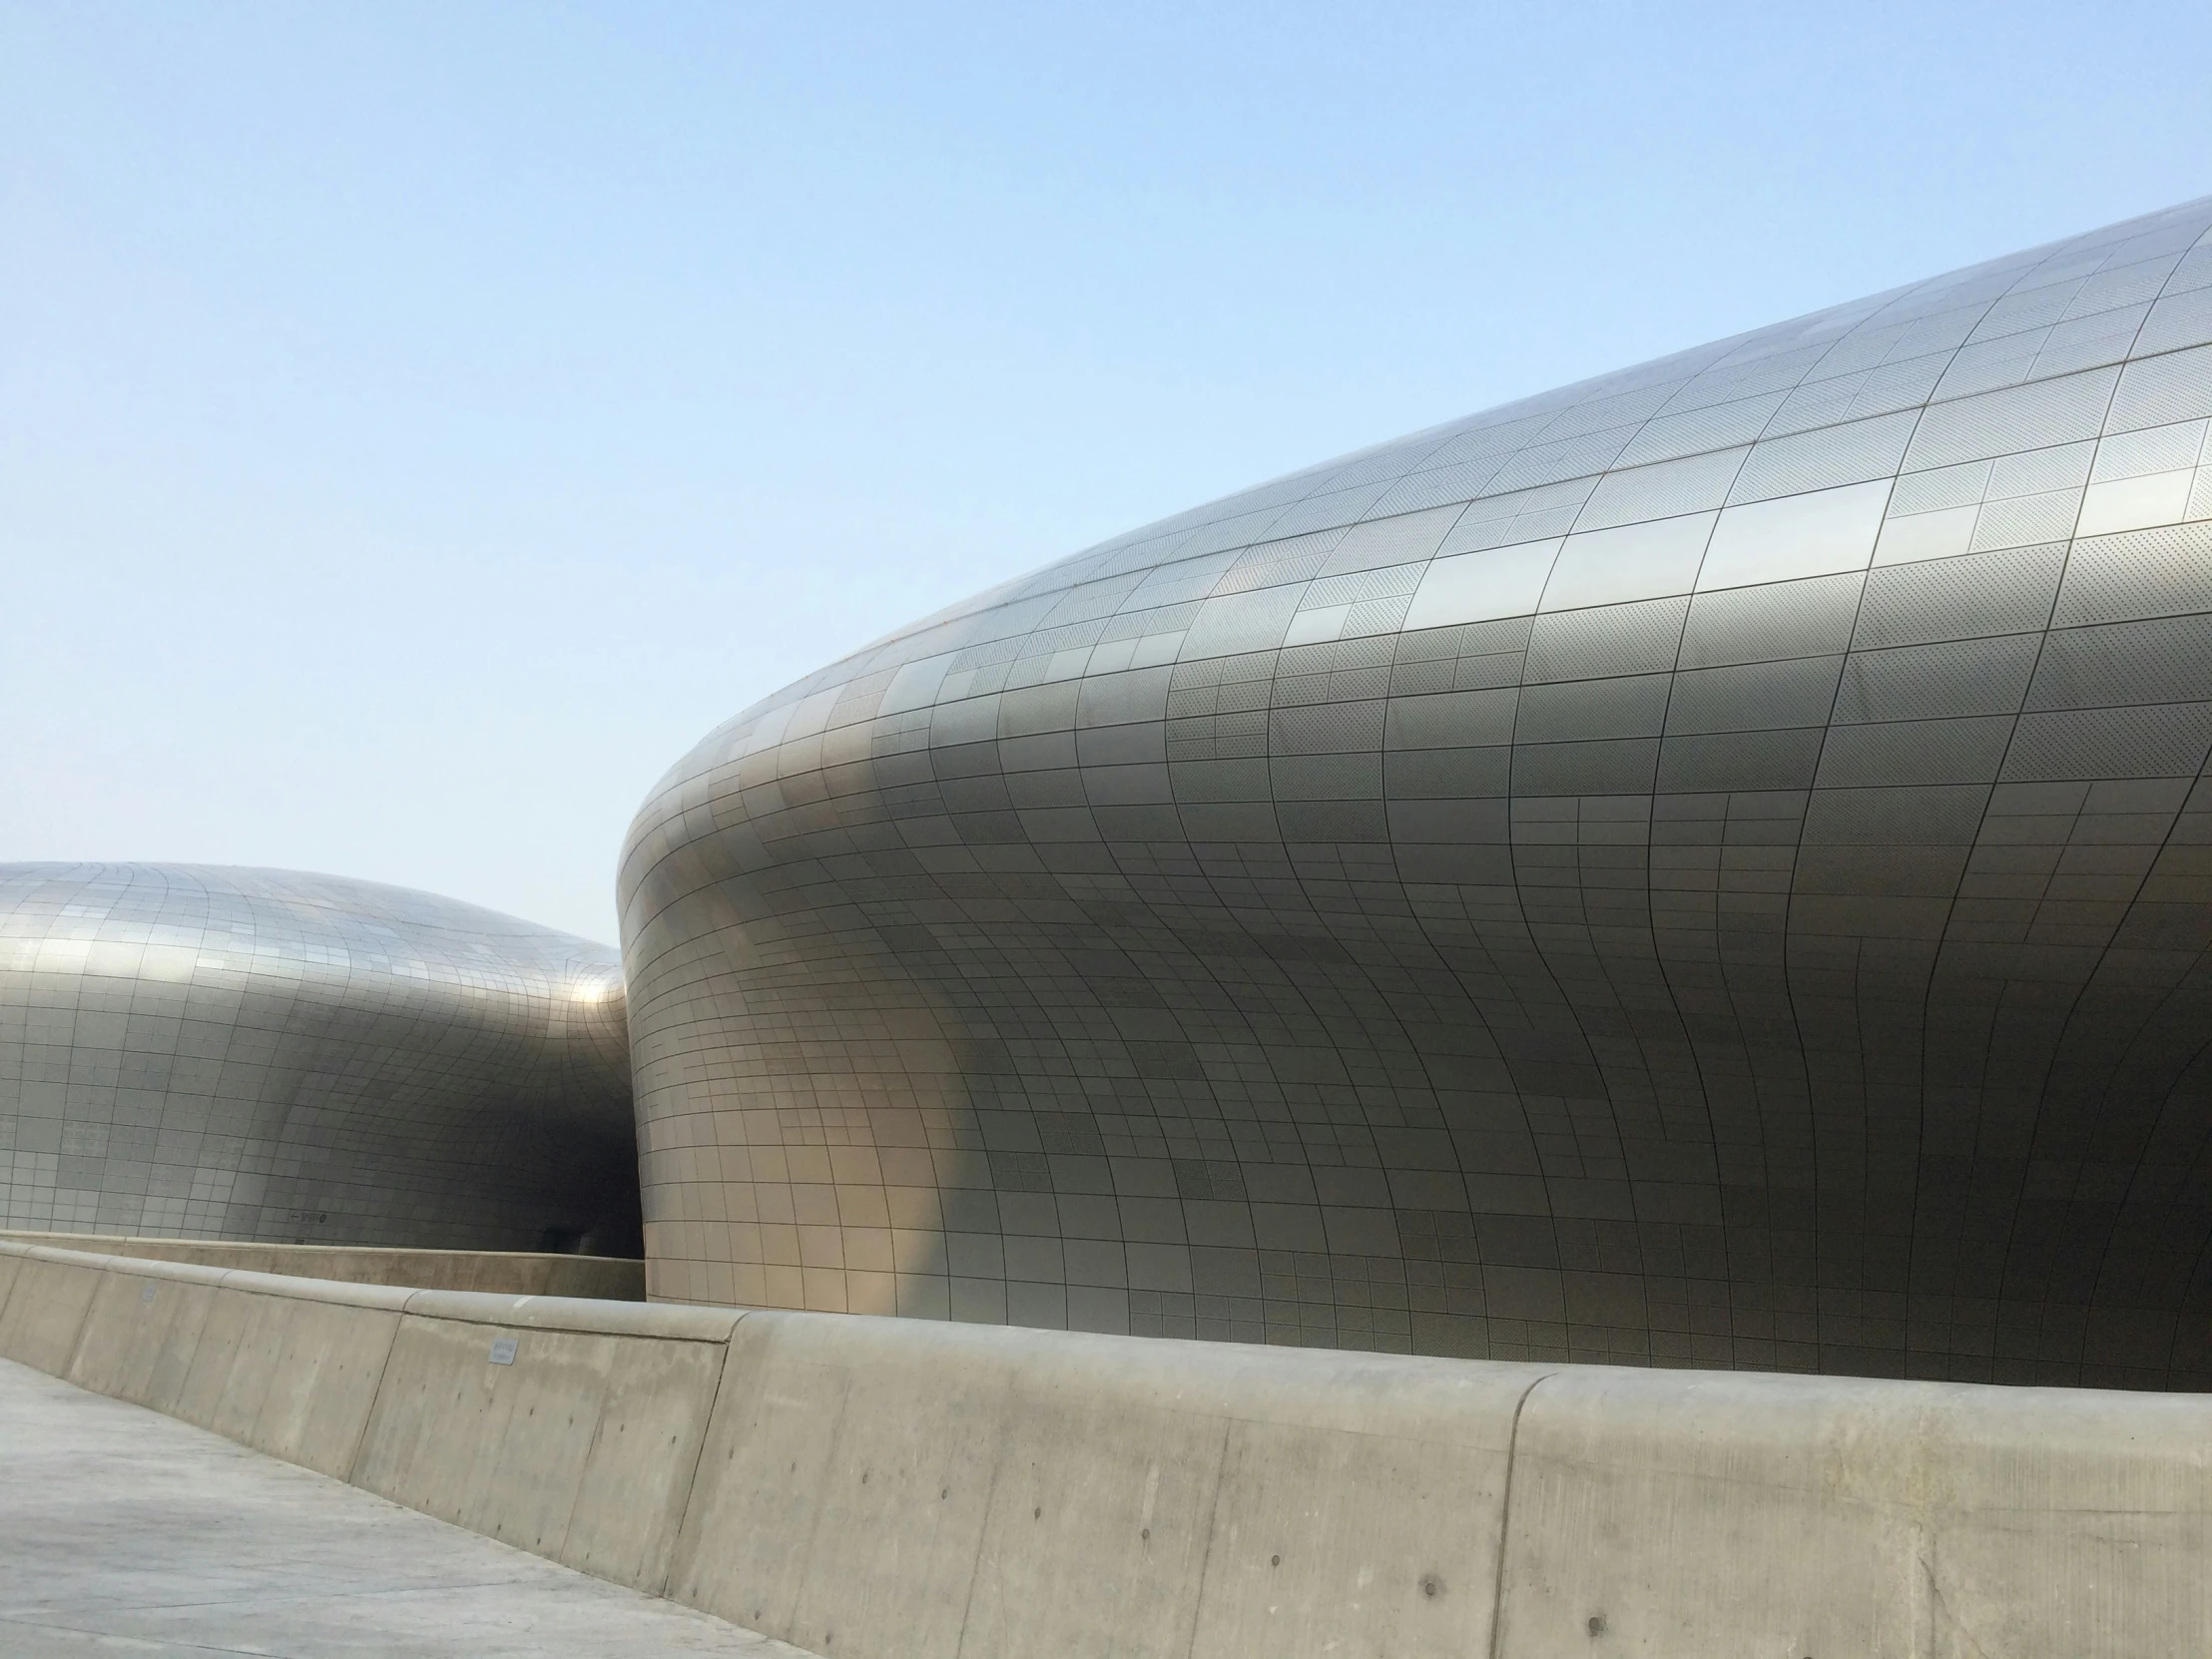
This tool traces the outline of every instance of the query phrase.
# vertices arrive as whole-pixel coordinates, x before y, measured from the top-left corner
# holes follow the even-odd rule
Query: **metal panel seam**
[[[724,1360],[715,1373],[713,1388],[703,1419],[692,1465],[685,1481],[682,1504],[655,1586],[649,1593],[665,1597],[673,1566],[693,1519],[692,1511],[697,1492],[697,1480],[719,1406],[721,1388],[730,1361],[731,1346],[739,1326],[733,1326],[730,1337],[722,1340]],[[738,1325],[742,1325],[746,1312],[740,1311]]]
[[[60,1380],[67,1381],[73,1371],[90,1324],[90,1317],[101,1287],[96,1283],[92,1296],[88,1298],[78,1324],[67,1358],[60,1371],[55,1374]],[[113,1271],[104,1265],[95,1271],[104,1279]]]
[[[1500,1515],[1488,1652],[1488,1659],[1500,1659],[1503,1621],[1503,1598],[1512,1510],[1512,1486],[1517,1457],[1518,1432],[1522,1414],[1528,1401],[1538,1387],[1559,1374],[1547,1373],[1532,1381],[1516,1401],[1508,1436],[1505,1474],[1501,1492]]]
[[[359,1461],[366,1441],[368,1427],[376,1416],[388,1378],[389,1364],[405,1314],[403,1308],[394,1318],[386,1339],[375,1384],[357,1430],[354,1444],[346,1461],[346,1483],[362,1490],[357,1478]]]
[[[1222,1416],[1220,1446],[1217,1455],[1216,1476],[1207,1518],[1204,1550],[1200,1561],[1197,1581],[1192,1594],[1191,1642],[1186,1652],[1190,1659],[1195,1659],[1198,1635],[1202,1620],[1213,1544],[1218,1533],[1220,1500],[1223,1481],[1228,1469],[1227,1448],[1231,1432],[1242,1419],[1226,1410]]]

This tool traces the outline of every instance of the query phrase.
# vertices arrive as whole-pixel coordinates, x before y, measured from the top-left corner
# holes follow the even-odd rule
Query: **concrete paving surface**
[[[320,1659],[366,1655],[469,1659],[632,1659],[659,1654],[808,1659],[800,1650],[706,1615],[591,1578],[129,1403],[104,1397],[0,1360],[0,1654],[9,1659],[81,1659],[90,1655],[247,1655]]]

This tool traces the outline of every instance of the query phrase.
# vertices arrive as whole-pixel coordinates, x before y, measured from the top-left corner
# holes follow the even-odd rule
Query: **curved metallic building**
[[[613,950],[470,905],[382,884],[268,869],[102,863],[0,864],[0,1224],[6,1228],[481,1250],[590,1247],[614,1253],[635,1229],[634,1151],[622,974]]]
[[[621,875],[650,1275],[657,1296],[1445,1354],[2212,1387],[2212,795],[2198,782],[2212,738],[2212,200],[1898,289],[1428,430],[1143,528],[919,623],[744,712],[677,764],[636,819]]]

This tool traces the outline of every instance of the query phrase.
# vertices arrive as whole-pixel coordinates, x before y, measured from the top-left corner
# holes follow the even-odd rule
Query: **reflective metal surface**
[[[0,1218],[6,1228],[487,1250],[589,1247],[615,1253],[636,1223],[622,972],[613,950],[462,903],[381,884],[281,871],[204,866],[53,863],[0,865]]]
[[[674,767],[637,818],[621,870],[651,1281],[657,1296],[1432,1353],[2212,1387],[2211,795],[2197,782],[2212,741],[2212,202],[2200,202],[1516,403],[1306,471],[1111,541],[916,625],[738,715]]]

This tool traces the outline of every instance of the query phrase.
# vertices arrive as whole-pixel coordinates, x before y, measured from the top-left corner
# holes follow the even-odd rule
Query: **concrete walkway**
[[[406,1659],[633,1659],[658,1654],[807,1659],[799,1650],[705,1615],[583,1575],[232,1443],[214,1434],[0,1360],[0,1653],[15,1659],[82,1659],[89,1655],[402,1656]]]

